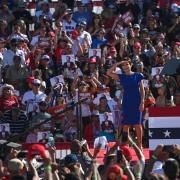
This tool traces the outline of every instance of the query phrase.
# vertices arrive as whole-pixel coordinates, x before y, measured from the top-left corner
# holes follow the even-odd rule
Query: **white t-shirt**
[[[76,25],[76,22],[73,20],[72,19],[70,23],[65,20],[63,20],[62,25],[63,23],[63,27],[66,31],[66,32],[70,33],[71,32],[75,29]]]
[[[3,66],[10,65],[8,66],[14,65],[14,59],[13,61],[14,55],[19,55],[21,58],[21,64],[24,65],[25,65],[25,52],[22,50],[17,49],[16,52],[15,52],[10,49],[9,49],[5,51],[4,50],[3,59]]]
[[[91,46],[92,42],[92,39],[90,33],[86,32],[88,31],[83,31],[79,38],[81,39],[79,41],[81,45],[82,43],[83,45],[84,39],[87,35],[87,37],[88,41]]]
[[[33,91],[31,90],[32,91],[28,91],[23,95],[22,104],[25,105],[26,105],[26,110],[28,113],[33,111],[38,112],[39,108],[38,110],[38,103],[45,100],[46,98],[46,94],[42,93],[44,92],[39,91],[38,94],[35,95]]]
[[[27,35],[25,34],[19,33],[21,34],[19,34],[14,33],[9,36],[10,41],[12,39],[23,39],[27,41],[28,43],[29,40]]]

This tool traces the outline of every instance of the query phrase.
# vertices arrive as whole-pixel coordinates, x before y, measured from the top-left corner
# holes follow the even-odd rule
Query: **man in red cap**
[[[150,60],[148,56],[142,53],[142,46],[140,42],[134,42],[133,48],[133,52],[131,57],[133,65],[136,67],[138,63],[143,62],[143,63],[145,67],[149,67],[151,64],[150,65]]]
[[[120,178],[122,180],[128,180],[128,177],[127,176],[123,174],[123,170],[122,169],[118,164],[113,164],[115,165],[110,166],[108,170],[107,177],[108,180],[117,180],[115,179]]]

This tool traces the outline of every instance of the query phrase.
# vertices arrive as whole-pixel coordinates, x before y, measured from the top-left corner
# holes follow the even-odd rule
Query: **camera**
[[[122,150],[118,147],[117,150],[117,163],[121,163],[123,154]]]
[[[17,158],[18,158],[22,159],[27,157],[28,151],[22,151],[18,153]]]
[[[87,148],[87,147],[86,144],[87,146],[87,141],[86,140],[82,140],[81,142],[82,152],[86,152]]]

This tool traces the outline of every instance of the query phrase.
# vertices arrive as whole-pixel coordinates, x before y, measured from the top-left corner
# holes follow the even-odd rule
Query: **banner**
[[[148,120],[149,128],[149,148],[150,150],[154,150],[159,144],[169,145],[176,144],[180,144],[180,106],[176,106],[178,107],[173,107],[155,108],[149,108],[149,122]]]

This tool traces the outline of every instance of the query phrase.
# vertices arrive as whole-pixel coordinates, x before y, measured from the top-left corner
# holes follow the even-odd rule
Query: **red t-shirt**
[[[0,99],[0,111],[5,112],[6,110],[10,110],[12,107],[16,107],[20,105],[19,104],[18,100],[16,96],[11,96],[11,97],[4,99],[6,98],[2,97]]]
[[[61,64],[61,56],[63,53],[63,49],[59,47],[57,47],[55,51],[56,63],[57,65]]]

